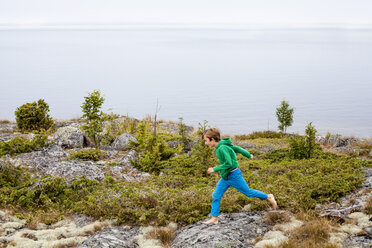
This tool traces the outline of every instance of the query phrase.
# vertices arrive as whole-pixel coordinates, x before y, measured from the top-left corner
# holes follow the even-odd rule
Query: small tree
[[[16,109],[15,113],[17,125],[18,128],[23,131],[35,131],[33,130],[41,131],[42,129],[47,130],[52,127],[54,123],[52,119],[48,114],[49,110],[49,105],[42,99],[40,99],[36,102],[28,103],[24,104]]]
[[[276,115],[278,120],[280,124],[278,127],[281,132],[286,133],[287,127],[291,126],[293,122],[293,115],[294,109],[292,108],[290,108],[289,104],[287,101],[283,100],[281,103],[281,104],[276,110]]]
[[[316,133],[317,131],[313,125],[312,127],[312,122],[311,122],[306,126],[305,135],[305,141],[307,156],[307,158],[311,158],[314,154],[315,151],[318,147],[315,141],[316,137]]]
[[[103,131],[103,123],[105,119],[105,114],[100,110],[104,102],[104,98],[101,95],[100,90],[96,90],[90,93],[85,97],[85,101],[81,107],[83,112],[84,113],[82,117],[86,123],[82,127],[83,130],[89,138],[91,138],[96,148],[99,148],[102,136],[100,138],[99,133]]]
[[[312,126],[312,122],[310,122],[306,127],[305,133],[304,137],[298,135],[296,136],[291,137],[289,143],[291,156],[296,159],[304,159],[304,158],[308,159],[312,157],[314,157],[315,152],[320,149],[320,145],[316,143],[315,138],[316,132],[317,132],[314,126]]]

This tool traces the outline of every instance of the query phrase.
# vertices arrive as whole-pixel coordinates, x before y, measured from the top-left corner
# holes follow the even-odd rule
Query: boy
[[[217,185],[213,194],[211,215],[211,219],[202,224],[218,224],[218,218],[221,198],[228,188],[231,186],[239,191],[249,197],[255,197],[264,200],[268,200],[271,204],[274,210],[278,209],[274,196],[271,194],[268,195],[260,191],[249,188],[238,167],[238,161],[237,163],[236,153],[240,153],[247,158],[253,158],[253,156],[247,151],[237,146],[232,145],[231,138],[226,138],[221,140],[219,130],[215,128],[211,128],[204,131],[202,137],[205,143],[209,147],[216,147],[216,154],[221,165],[212,168],[208,168],[208,173],[216,172],[220,172],[221,178]]]

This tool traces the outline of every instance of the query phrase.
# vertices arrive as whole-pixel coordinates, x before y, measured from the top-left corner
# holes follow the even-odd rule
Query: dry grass
[[[79,244],[75,241],[72,241],[67,244],[59,244],[52,247],[54,248],[63,248],[72,247],[76,247],[77,244]]]
[[[264,220],[268,225],[273,225],[286,223],[290,221],[290,217],[287,213],[283,212],[279,212],[273,211],[275,212],[269,212],[265,215]]]
[[[363,209],[363,212],[369,215],[372,215],[372,197],[370,197],[367,201]]]
[[[0,120],[0,124],[6,124],[13,123],[11,121],[7,120]]]
[[[286,242],[285,242],[278,247],[276,248],[338,248],[340,247],[335,244],[328,243],[322,244],[315,244],[310,242],[304,241],[306,242],[297,243],[292,241],[288,241]],[[269,247],[267,246],[264,248],[274,248],[271,246]]]
[[[62,217],[61,213],[57,212],[49,212],[41,215],[38,215],[32,218],[27,224],[27,228],[31,229],[32,230],[36,230],[39,223],[43,223],[47,225],[50,225],[55,223],[62,219]]]
[[[296,213],[295,214],[296,219],[306,222],[313,221],[318,219],[318,216],[312,211],[300,211]]]
[[[146,238],[160,240],[161,243],[164,248],[166,247],[170,247],[170,246],[172,242],[175,237],[175,232],[176,230],[172,228],[162,227],[158,228],[155,228],[147,233],[146,234]]]
[[[34,234],[28,233],[23,233],[21,237],[31,239],[35,241],[37,241],[38,240],[36,236]]]
[[[310,222],[300,227],[296,228],[289,233],[289,240],[281,245],[280,248],[293,248],[297,247],[306,248],[331,248],[338,247],[333,244],[328,243],[328,238],[329,240],[331,230],[329,221],[325,219],[319,219]]]
[[[362,142],[358,145],[360,147],[358,148],[372,150],[372,138],[368,138],[370,139],[367,139]]]

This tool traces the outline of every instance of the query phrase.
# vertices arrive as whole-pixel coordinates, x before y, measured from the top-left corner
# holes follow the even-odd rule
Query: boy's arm
[[[226,150],[225,149],[227,148],[222,147],[217,150],[217,155],[219,159],[221,164],[219,166],[213,167],[214,172],[217,172],[221,170],[228,169],[232,167],[232,161],[230,156]]]
[[[240,153],[244,156],[248,158],[252,158],[251,154],[246,150],[238,146],[232,146],[232,150],[233,149],[235,153]]]

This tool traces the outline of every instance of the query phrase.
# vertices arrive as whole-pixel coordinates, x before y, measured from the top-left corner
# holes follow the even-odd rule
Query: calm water
[[[194,126],[206,119],[211,125],[219,127],[223,133],[237,134],[266,129],[276,130],[278,124],[275,115],[275,109],[284,98],[295,108],[294,125],[287,131],[301,133],[311,120],[321,135],[327,132],[366,137],[372,137],[372,30],[258,30],[188,29],[121,29],[114,30],[0,30],[0,83],[1,87],[0,110],[0,119],[14,119],[14,110],[22,104],[43,98],[49,103],[52,116],[58,120],[81,116],[81,105],[88,92],[98,88],[103,92],[106,100],[104,110],[140,118],[155,112],[157,98],[161,107],[158,117],[162,119],[176,121],[182,116],[186,123]]]

